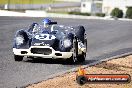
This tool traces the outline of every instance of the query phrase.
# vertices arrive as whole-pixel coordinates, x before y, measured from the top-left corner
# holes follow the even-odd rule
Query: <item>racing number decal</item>
[[[44,34],[39,34],[41,35],[36,35],[35,38],[41,40],[52,40],[56,38],[54,35]]]

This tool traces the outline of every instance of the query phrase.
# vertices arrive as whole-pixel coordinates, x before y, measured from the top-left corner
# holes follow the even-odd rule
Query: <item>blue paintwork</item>
[[[52,33],[50,29],[47,29],[49,30],[42,28],[42,27],[41,25],[40,29],[38,33],[32,33],[32,27],[33,29],[32,24],[29,29],[25,30],[23,29],[19,30],[16,32],[13,44],[13,48],[22,49],[27,49],[31,46],[34,46],[36,42],[37,43],[42,43],[49,44],[49,46],[54,48],[55,50],[65,52],[71,51],[69,50],[73,47],[72,45],[69,47],[65,48],[63,45],[64,38],[65,39],[69,39],[72,43],[74,36],[74,35],[71,31],[67,31],[67,32],[64,30],[59,30],[58,28],[58,31],[52,31]],[[18,46],[17,44],[16,46],[15,38],[18,36],[21,35],[25,38],[25,40],[23,44]],[[41,39],[48,37],[45,35],[43,34],[49,34],[49,40],[41,40],[34,38],[39,35],[39,37],[43,38]],[[52,35],[53,36],[57,37],[56,38],[51,40]],[[45,45],[41,45],[39,46],[43,46]],[[43,35],[45,36],[40,36]]]

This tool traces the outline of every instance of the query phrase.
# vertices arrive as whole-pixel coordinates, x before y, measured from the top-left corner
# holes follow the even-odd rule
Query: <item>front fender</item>
[[[13,43],[13,48],[19,48],[24,47],[24,48],[28,46],[29,48],[29,39],[30,41],[29,36],[28,34],[25,30],[21,29],[22,30],[18,30],[15,35]],[[17,36],[22,36],[24,39],[24,43],[20,45],[16,45],[16,37],[19,37]]]

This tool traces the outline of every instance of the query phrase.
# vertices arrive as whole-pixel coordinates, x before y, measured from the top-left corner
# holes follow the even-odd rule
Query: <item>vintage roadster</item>
[[[58,58],[65,59],[68,61],[73,63],[77,61],[80,62],[81,62],[85,61],[87,48],[87,41],[84,27],[82,26],[70,26],[58,25],[57,22],[50,22],[50,24],[47,29],[49,30],[45,30],[42,25],[40,25],[37,23],[32,23],[28,29],[21,29],[17,31],[14,38],[13,49],[14,57],[15,61],[22,61],[24,56],[30,57],[34,57],[49,58],[57,59]]]

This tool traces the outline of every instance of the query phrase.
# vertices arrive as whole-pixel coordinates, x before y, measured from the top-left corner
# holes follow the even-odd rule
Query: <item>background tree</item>
[[[126,17],[132,19],[132,7],[129,7],[126,12]]]
[[[118,8],[114,8],[111,13],[112,18],[113,17],[122,18],[123,16],[123,11]]]

